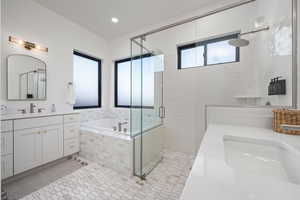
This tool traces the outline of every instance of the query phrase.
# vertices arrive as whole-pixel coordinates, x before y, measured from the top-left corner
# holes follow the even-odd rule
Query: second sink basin
[[[265,140],[248,138],[225,135],[223,138],[225,154],[225,158],[228,165],[236,171],[237,173],[274,178],[281,181],[286,181],[295,184],[300,184],[300,157],[299,152],[283,143],[278,142],[269,140]]]

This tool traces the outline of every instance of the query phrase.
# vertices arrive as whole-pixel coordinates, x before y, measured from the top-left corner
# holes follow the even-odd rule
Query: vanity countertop
[[[19,114],[9,114],[1,115],[1,120],[14,120],[19,119],[34,118],[43,117],[54,116],[61,115],[76,114],[80,114],[80,112],[78,111],[64,111],[66,112],[61,112],[41,113],[35,113]]]
[[[192,169],[182,194],[180,200],[200,200],[198,199],[212,200],[299,200],[300,196],[300,185],[299,181],[300,173],[299,169],[300,143],[300,136],[285,135],[276,133],[269,129],[240,126],[236,126],[212,124],[208,128],[203,140]],[[226,137],[233,138],[244,138],[255,141],[268,141],[266,144],[262,143],[256,146],[252,142],[232,143],[230,144],[234,150],[229,150],[224,141]],[[288,166],[288,171],[293,173],[283,173],[284,169],[279,166]],[[259,154],[269,156],[274,159],[267,159]],[[258,168],[262,166],[268,166],[264,168]],[[276,145],[271,147],[269,144]],[[260,151],[262,149],[267,151]]]

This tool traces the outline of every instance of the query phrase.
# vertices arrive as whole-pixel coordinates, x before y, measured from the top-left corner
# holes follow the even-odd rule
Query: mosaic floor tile
[[[124,176],[117,172],[94,163],[90,163],[89,165],[78,170],[46,186],[45,187],[22,198],[22,200],[103,200],[178,200],[182,191],[190,170],[194,159],[181,153],[165,152],[163,161],[147,176],[147,181],[141,181],[136,177],[132,177]]]

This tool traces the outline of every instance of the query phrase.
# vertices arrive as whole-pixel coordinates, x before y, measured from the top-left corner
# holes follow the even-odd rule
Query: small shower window
[[[131,108],[129,107],[138,108],[142,107],[145,108],[153,108],[154,104],[154,79],[155,69],[154,65],[155,57],[151,54],[144,54],[144,55],[131,58],[122,59],[122,60],[115,61],[115,107],[120,107]]]
[[[178,69],[183,69],[195,67],[199,67],[226,63],[239,62],[240,58],[240,48],[232,46],[228,43],[230,39],[238,38],[238,34],[232,34],[230,35],[224,36],[193,43],[188,44],[184,45],[178,46],[177,50],[178,52]]]

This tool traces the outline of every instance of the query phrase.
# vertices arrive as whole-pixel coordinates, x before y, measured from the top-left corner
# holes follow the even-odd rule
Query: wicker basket
[[[277,110],[273,110],[273,130],[279,133],[289,134],[294,135],[300,135],[300,131],[289,130],[285,130],[281,128],[282,123],[283,124],[294,125],[300,125],[300,110],[296,110],[280,109],[275,109]]]

